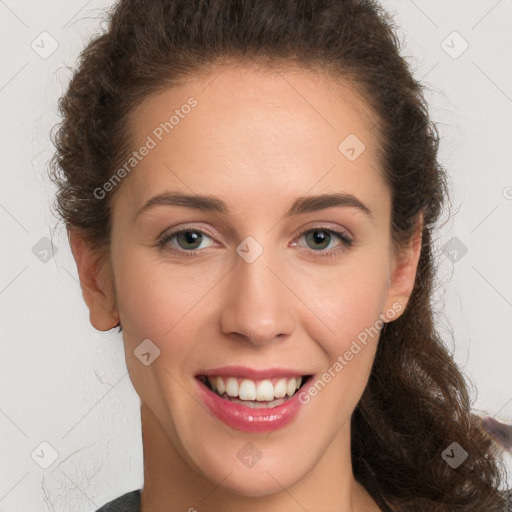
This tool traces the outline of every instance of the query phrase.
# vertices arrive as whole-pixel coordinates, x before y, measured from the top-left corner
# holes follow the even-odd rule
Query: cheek
[[[116,266],[116,283],[117,305],[123,327],[130,334],[149,339],[162,340],[172,337],[172,333],[182,330],[184,324],[191,313],[195,315],[203,314],[201,303],[215,283],[214,276],[215,272],[207,272],[205,266],[190,266],[165,263],[162,258],[148,258],[147,249],[139,250],[128,247],[125,253],[131,255],[120,258]]]
[[[307,279],[302,282],[297,295],[306,298],[305,302],[310,310],[308,314],[309,322],[310,337],[320,343],[331,360],[349,350],[354,340],[367,344],[376,343],[378,331],[383,325],[380,319],[387,291],[387,276],[384,258],[380,260],[361,258],[352,265],[340,266],[322,279]]]
[[[205,313],[202,299],[212,287],[211,277],[197,278],[197,269],[193,270],[197,279],[192,278],[192,268],[167,265],[148,256],[147,251],[129,247],[122,251],[125,255],[116,262],[116,282],[117,304],[123,329],[126,362],[133,385],[141,399],[153,410],[164,423],[169,420],[167,416],[169,410],[180,409],[192,406],[184,399],[181,386],[190,373],[198,353],[197,344],[200,339],[195,331],[199,314],[204,319]],[[151,361],[147,366],[137,357],[143,352],[149,352]],[[152,344],[140,345],[144,340],[151,340]],[[143,351],[139,347],[145,347]]]
[[[143,400],[154,405],[166,395],[169,400],[182,394],[178,382],[184,382],[196,367],[198,354],[204,353],[198,347],[204,340],[204,331],[198,330],[198,325],[213,324],[213,313],[210,295],[215,283],[216,272],[202,272],[195,266],[187,266],[169,265],[148,256],[146,251],[131,248],[121,253],[128,255],[116,262],[116,280],[117,304],[123,328],[123,334],[127,367],[134,370],[130,373],[135,388]],[[159,352],[146,342],[147,347],[159,355],[146,367],[136,356],[141,351],[138,347],[147,338],[157,347]],[[155,394],[155,389],[168,390],[159,394],[159,399]]]
[[[317,400],[324,405],[320,407],[324,415],[318,419],[318,429],[326,424],[333,425],[333,431],[337,431],[352,413],[361,397],[367,384],[377,349],[380,331],[384,325],[380,317],[386,289],[386,279],[381,279],[380,285],[375,275],[372,279],[361,276],[357,285],[346,283],[335,293],[318,292],[318,299],[315,309],[321,321],[311,321],[309,325],[308,336],[320,345],[326,356],[323,370],[317,375],[314,387],[309,389],[309,396],[303,396],[304,403]]]

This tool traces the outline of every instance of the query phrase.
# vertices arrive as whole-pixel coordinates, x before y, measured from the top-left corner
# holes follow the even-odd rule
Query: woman
[[[430,300],[435,278],[431,241],[447,195],[445,171],[437,160],[438,134],[430,120],[421,88],[400,56],[392,21],[376,2],[359,0],[273,0],[257,2],[238,0],[122,0],[114,7],[108,31],[88,45],[60,105],[63,120],[56,137],[53,178],[58,186],[57,211],[65,221],[92,325],[99,330],[122,329],[128,370],[141,402],[145,486],[104,506],[99,510],[162,511],[192,510],[297,511],[504,511],[507,500],[499,490],[504,474],[499,448],[471,410],[465,381],[435,329]]]

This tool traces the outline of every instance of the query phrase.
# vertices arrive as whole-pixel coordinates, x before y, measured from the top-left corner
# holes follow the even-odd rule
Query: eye
[[[304,239],[306,243],[306,248],[312,248],[316,256],[336,256],[353,245],[353,240],[349,236],[342,232],[322,227],[320,227],[302,231],[299,235],[298,240]],[[304,245],[299,243],[300,244],[294,244],[304,247]],[[335,244],[336,240],[340,241],[337,245]]]
[[[213,244],[202,246],[200,245],[207,239],[213,240],[212,238],[201,230],[189,228],[191,229],[184,229],[164,234],[159,240],[158,244],[160,248],[164,248],[168,243],[176,241],[173,245],[179,247],[175,250],[183,250],[187,252],[203,249],[212,246]]]

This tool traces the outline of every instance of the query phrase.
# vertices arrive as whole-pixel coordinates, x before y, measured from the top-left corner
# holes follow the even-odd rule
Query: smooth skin
[[[350,418],[366,386],[379,338],[375,336],[297,415],[287,427],[268,433],[247,433],[230,428],[212,416],[199,400],[195,375],[202,369],[228,365],[291,368],[320,377],[359,335],[384,316],[389,322],[399,317],[412,293],[421,246],[421,216],[409,247],[397,254],[392,250],[390,233],[391,193],[380,174],[373,116],[354,88],[304,69],[253,67],[239,64],[219,68],[144,99],[131,118],[134,150],[142,146],[154,129],[193,96],[199,104],[175,126],[120,184],[112,209],[112,241],[109,256],[99,264],[78,231],[68,233],[93,327],[104,332],[121,320],[129,375],[141,402],[144,460],[143,512],[184,511],[304,512],[374,512],[380,510],[365,488],[354,479],[350,449]],[[213,196],[227,203],[228,213],[205,211],[184,206],[160,205],[136,214],[150,198],[166,191]],[[353,194],[372,211],[371,217],[356,207],[336,206],[285,217],[297,197],[334,193]],[[161,350],[158,358],[146,367],[133,353],[144,339],[149,339]],[[352,162],[337,147],[350,134],[355,134],[367,148]],[[235,250],[249,236],[264,249],[255,262],[247,263]],[[261,452],[261,458],[253,467],[246,467],[236,455],[249,441]],[[196,233],[195,243],[183,235],[172,237],[161,249],[157,239],[172,229],[187,229]],[[354,241],[348,248],[336,234],[324,233],[327,228],[339,231]]]

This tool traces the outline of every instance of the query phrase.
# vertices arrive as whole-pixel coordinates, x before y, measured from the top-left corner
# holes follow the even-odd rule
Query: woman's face
[[[241,495],[265,495],[296,483],[322,462],[350,454],[350,417],[365,388],[374,359],[382,315],[396,319],[405,306],[414,281],[416,263],[400,266],[392,251],[390,236],[391,194],[380,173],[373,118],[352,88],[337,87],[304,70],[273,72],[231,66],[150,97],[136,108],[131,125],[138,162],[119,186],[112,209],[111,281],[115,294],[115,308],[123,328],[127,365],[134,386],[143,404],[158,421],[176,453],[203,477]],[[222,392],[221,376],[231,394],[259,391],[259,403],[281,396],[285,385],[294,388],[292,377],[301,376],[306,385],[271,414],[262,414],[260,409],[237,405],[208,389],[198,377],[209,373]],[[93,324],[107,308],[90,307]]]

